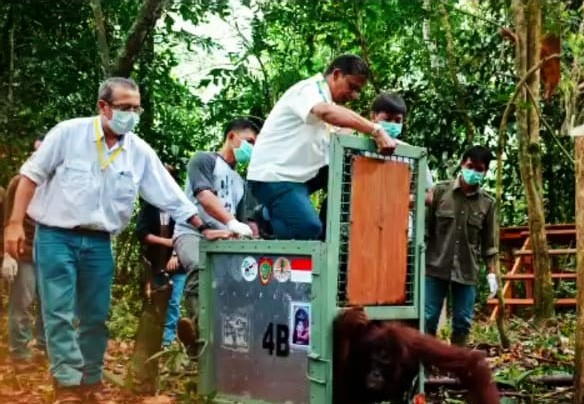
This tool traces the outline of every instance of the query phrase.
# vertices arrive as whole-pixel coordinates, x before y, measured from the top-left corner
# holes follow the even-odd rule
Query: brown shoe
[[[34,359],[17,359],[13,358],[12,360],[11,358],[11,364],[14,370],[18,373],[23,373],[30,372],[36,370],[38,365],[32,360]]]
[[[99,382],[99,383],[88,385],[83,385],[82,387],[83,395],[85,399],[84,403],[93,404],[99,404],[109,402],[108,394],[109,390],[103,383]]]
[[[54,400],[52,404],[79,404],[84,402],[81,392],[80,386],[73,386],[67,387],[54,384]]]
[[[177,334],[178,338],[185,347],[186,351],[189,356],[194,357],[198,354],[198,331],[196,327],[194,322],[189,318],[181,318],[177,325]]]

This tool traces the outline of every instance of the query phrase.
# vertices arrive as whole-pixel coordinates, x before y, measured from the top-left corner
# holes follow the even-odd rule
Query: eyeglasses
[[[120,104],[108,103],[112,108],[126,112],[135,112],[139,114],[143,113],[143,109],[141,106],[137,106],[128,104]]]

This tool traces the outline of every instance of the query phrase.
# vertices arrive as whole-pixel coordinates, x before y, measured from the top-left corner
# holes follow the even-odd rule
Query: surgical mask
[[[386,121],[379,121],[380,124],[386,133],[387,132],[392,138],[396,138],[401,134],[403,126],[403,124],[402,123],[398,123]]]
[[[135,112],[129,111],[125,111],[114,109],[113,112],[112,118],[109,122],[110,129],[115,133],[119,135],[122,135],[133,130],[139,122],[139,114]]]
[[[464,181],[469,185],[476,186],[474,185],[479,185],[483,182],[485,174],[486,173],[475,171],[475,170],[463,167],[461,173],[462,171],[462,176]]]
[[[234,152],[235,158],[238,163],[244,164],[249,162],[252,154],[253,148],[252,144],[246,141],[247,140],[242,140],[239,148],[234,148]]]

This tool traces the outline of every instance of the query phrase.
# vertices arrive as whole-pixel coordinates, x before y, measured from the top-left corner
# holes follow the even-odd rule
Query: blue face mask
[[[234,151],[234,155],[237,162],[241,164],[245,164],[249,162],[252,154],[253,149],[253,145],[247,141],[246,140],[242,140],[239,148],[235,148]]]
[[[379,123],[382,127],[392,138],[396,138],[400,135],[402,131],[403,125],[402,123],[398,123],[385,121],[380,121]]]
[[[470,169],[463,167],[461,171],[464,182],[468,184],[474,186],[479,185],[483,182],[485,174],[484,172],[480,172]]]
[[[115,133],[121,136],[122,135],[133,130],[139,122],[139,114],[135,112],[129,111],[125,111],[114,109],[113,112],[112,118],[109,122],[110,129]]]

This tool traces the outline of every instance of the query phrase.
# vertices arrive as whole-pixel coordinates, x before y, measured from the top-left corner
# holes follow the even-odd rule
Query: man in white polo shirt
[[[55,388],[55,403],[77,403],[92,402],[99,393],[108,334],[106,320],[110,305],[111,286],[114,266],[110,236],[118,233],[130,222],[138,192],[149,203],[169,213],[178,222],[188,222],[210,239],[230,237],[230,231],[208,229],[200,218],[196,207],[190,202],[162,164],[153,149],[132,131],[139,119],[140,93],[135,81],[124,78],[110,78],[101,85],[98,98],[99,116],[73,119],[59,123],[48,134],[39,150],[22,166],[11,217],[5,228],[5,251],[17,260],[24,251],[23,220],[26,212],[37,224],[34,245],[34,251],[49,360]]]
[[[325,72],[302,81],[289,88],[272,109],[257,139],[248,169],[248,178],[252,194],[265,207],[264,218],[268,217],[276,239],[320,239],[323,225],[310,199],[310,193],[326,187],[329,137],[332,126],[349,128],[372,135],[381,153],[390,154],[394,151],[396,144],[379,124],[374,123],[348,109],[338,105],[357,98],[369,75],[369,68],[362,59],[354,55],[344,55],[334,59]]]

